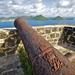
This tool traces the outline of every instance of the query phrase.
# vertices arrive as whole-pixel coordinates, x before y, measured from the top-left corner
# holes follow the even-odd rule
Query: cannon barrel
[[[18,31],[22,41],[27,51],[29,57],[32,64],[32,65],[35,75],[75,75],[75,70],[74,65],[71,64],[68,59],[64,56],[57,50],[47,41],[41,36],[30,26],[21,18],[17,18],[14,23],[14,24]]]

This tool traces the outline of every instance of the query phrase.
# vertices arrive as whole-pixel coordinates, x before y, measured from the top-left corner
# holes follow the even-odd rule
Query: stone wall
[[[6,53],[10,53],[8,54],[15,53],[16,50],[20,41],[20,39],[17,33],[17,30],[0,30],[0,54],[2,50],[4,54],[4,51]]]
[[[21,67],[21,65],[18,54],[16,53],[17,51],[16,52],[18,45],[18,44],[20,40],[19,38],[16,30],[4,30],[0,29],[0,75],[24,75],[23,70]]]
[[[75,42],[74,44],[75,38],[75,26],[65,25],[54,25],[56,26],[50,25],[52,26],[37,26],[32,28],[34,29],[42,36],[54,46],[57,46],[58,45],[63,47],[67,49],[71,49],[74,50],[75,49],[74,45],[75,47]],[[1,39],[0,38],[1,42],[5,42],[3,41],[5,40]],[[9,34],[9,33],[10,32],[6,33]],[[5,31],[7,30],[2,30]],[[0,45],[2,46],[1,43]]]
[[[69,52],[72,53],[74,53],[73,49],[74,51],[75,49],[75,42],[74,44],[75,40],[75,26],[65,25],[56,25],[54,26],[45,26],[33,27],[36,31],[48,41],[51,43],[49,44],[51,44],[60,52],[64,55]]]
[[[52,26],[48,27],[35,27],[34,29],[42,36],[53,45],[57,45],[58,43],[58,39],[60,38],[61,34],[63,31],[63,26]]]
[[[5,41],[5,38],[8,36],[9,32],[10,31],[0,29],[0,48],[2,46]]]
[[[68,48],[72,50],[75,50],[75,27],[64,27],[63,29],[63,33],[62,33],[60,38],[58,44],[66,48]]]

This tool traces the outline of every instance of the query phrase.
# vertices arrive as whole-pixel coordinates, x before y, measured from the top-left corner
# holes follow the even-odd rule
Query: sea
[[[75,25],[75,20],[26,20],[29,25],[34,26],[40,26],[53,25],[66,25],[64,24],[69,25]],[[13,28],[14,26],[14,21],[8,21],[4,22],[0,22],[0,28]]]

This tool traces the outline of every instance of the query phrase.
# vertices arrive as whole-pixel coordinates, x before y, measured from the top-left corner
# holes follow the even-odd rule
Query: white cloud
[[[68,0],[60,0],[59,4],[62,6],[69,6],[70,5],[70,1]]]
[[[35,0],[37,1],[33,0],[29,0],[31,1],[25,0],[20,0],[22,1],[18,0],[6,0],[8,1],[4,0],[2,1],[0,1],[0,9],[1,9],[0,13],[1,13],[8,15],[8,14],[12,15],[17,15],[15,14],[20,15],[25,15],[23,14],[27,15],[24,13],[30,13],[30,15],[33,11],[35,14],[39,13],[40,15],[39,10],[41,13],[41,11],[43,7],[42,0]],[[7,9],[6,10],[6,8],[7,8]],[[6,12],[3,12],[4,11]],[[10,13],[11,11],[11,14]],[[3,14],[0,14],[1,15]]]
[[[74,15],[75,5],[75,0],[61,0],[57,3],[59,4],[57,10],[58,8],[58,12],[60,16],[70,16],[74,17],[75,13]]]
[[[51,4],[46,6],[43,2],[43,0],[0,0],[0,16],[4,15],[5,16],[11,16],[12,15],[13,16],[18,15],[16,16],[21,15],[40,15],[41,14],[45,16],[59,16],[57,15],[64,16],[75,16],[75,0],[57,0],[59,1],[56,0],[57,2],[56,1],[54,5]]]
[[[41,13],[45,16],[49,16],[47,17],[52,16],[50,17],[54,16],[57,16],[58,15],[58,11],[56,7],[52,7],[54,8],[47,8]]]

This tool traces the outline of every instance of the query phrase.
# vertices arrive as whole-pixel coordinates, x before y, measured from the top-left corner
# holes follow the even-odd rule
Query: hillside
[[[56,17],[51,17],[48,19],[53,20],[74,20],[74,17],[64,17],[58,16]]]
[[[75,20],[75,17],[63,17],[59,16],[53,17],[47,17],[40,15],[36,15],[38,16],[20,16],[24,19],[30,20],[28,19],[33,20]],[[16,19],[16,17],[0,17],[0,22],[3,21],[7,21]]]
[[[49,19],[56,20],[64,20],[64,18],[59,16],[55,17]]]
[[[36,20],[48,20],[48,18],[41,15],[39,15],[37,16],[31,17],[31,19]]]

